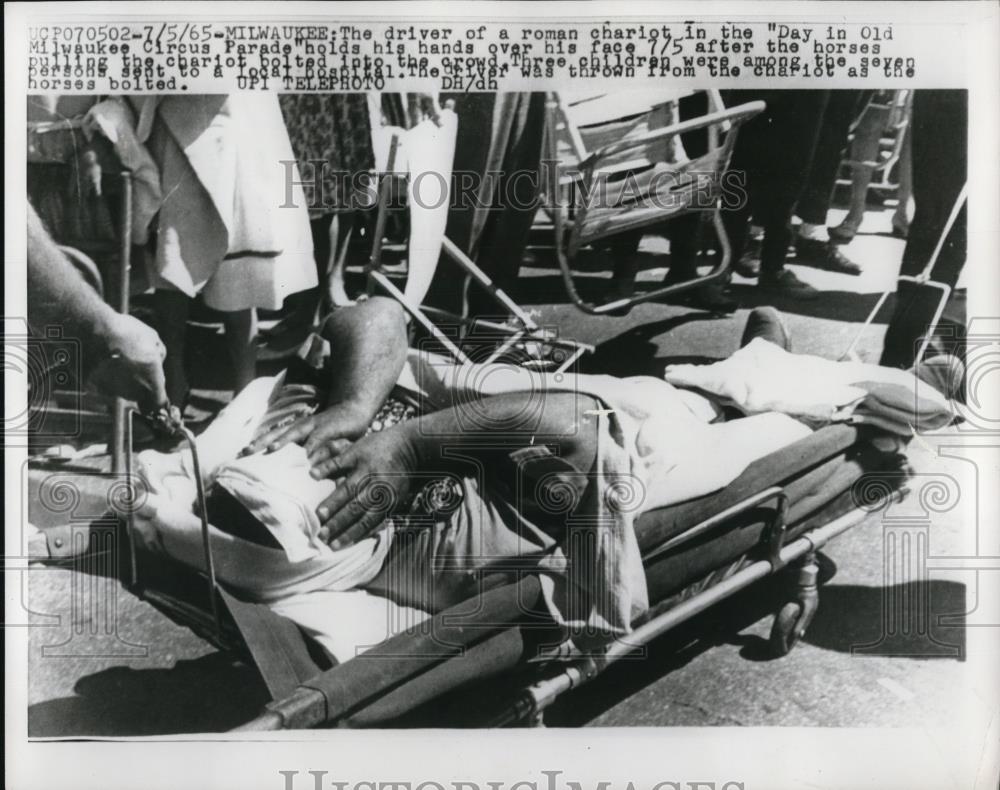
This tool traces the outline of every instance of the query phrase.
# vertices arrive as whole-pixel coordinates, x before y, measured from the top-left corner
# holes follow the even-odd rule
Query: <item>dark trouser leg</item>
[[[805,222],[815,225],[825,225],[837,173],[847,141],[850,125],[857,115],[859,104],[866,92],[858,90],[832,90],[826,107],[809,171],[797,209],[798,216]]]
[[[920,274],[928,264],[967,177],[968,98],[965,90],[917,90],[914,95],[912,151],[913,155],[913,194],[916,208],[901,266],[901,275]],[[939,290],[900,281],[897,290],[896,305],[888,327],[880,364],[904,368],[913,365],[920,338],[927,332],[940,296]],[[966,259],[966,211],[963,207],[947,237],[931,273],[931,279],[954,287]]]
[[[765,228],[765,239],[761,256],[762,272],[776,273],[782,268],[790,238],[788,227],[794,207],[801,193],[812,156],[829,91],[764,90],[760,91],[729,91],[725,93],[727,106],[762,99],[767,105],[765,111],[744,125],[739,132],[730,165],[731,172],[744,178],[746,199],[724,206],[723,217],[736,261],[743,254],[748,234],[747,224],[752,213],[756,222]]]
[[[766,230],[761,255],[761,274],[777,274],[783,268],[788,246],[791,240],[790,222],[794,208],[801,194],[813,154],[829,91],[770,91],[768,100],[767,134],[757,152],[760,158],[756,171],[758,187],[752,187],[752,193],[760,199],[754,203],[754,216]]]
[[[447,98],[454,99],[460,132],[457,136],[453,167],[451,205],[446,226],[446,236],[465,252],[469,251],[479,189],[487,167],[494,108],[497,98],[496,93],[468,93],[464,94],[442,94],[441,99],[442,105]],[[462,312],[464,278],[455,264],[442,253],[442,260],[425,298],[425,304],[455,313]]]
[[[522,94],[515,103],[508,100],[517,116],[511,128],[502,160],[502,173],[498,180],[498,190],[494,195],[497,208],[489,214],[479,239],[473,241],[477,264],[502,289],[509,290],[516,281],[537,208],[541,185],[542,142],[545,114],[545,93]],[[470,291],[469,306],[471,315],[496,315],[504,311],[493,299],[476,287]]]
[[[664,229],[664,233],[670,239],[670,270],[668,276],[673,283],[692,279],[697,276],[696,258],[699,247],[700,213],[696,212],[678,217],[669,221]],[[704,92],[697,92],[681,99],[678,104],[680,122],[703,116],[708,112],[708,95]],[[688,159],[696,159],[708,152],[708,133],[706,129],[680,135],[681,142]]]

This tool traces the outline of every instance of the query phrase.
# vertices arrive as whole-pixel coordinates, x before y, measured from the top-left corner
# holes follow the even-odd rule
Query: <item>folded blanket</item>
[[[837,362],[810,355],[792,354],[765,339],[757,338],[725,360],[706,365],[668,365],[664,375],[666,381],[678,387],[692,388],[712,396],[749,414],[776,412],[791,416],[815,426],[836,422],[867,423],[909,438],[915,430],[934,430],[950,423],[954,414],[946,398],[934,388],[918,379],[911,373],[897,369],[850,361]]]

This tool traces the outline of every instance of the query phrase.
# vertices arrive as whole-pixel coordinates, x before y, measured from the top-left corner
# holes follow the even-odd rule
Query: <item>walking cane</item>
[[[948,236],[967,197],[967,184],[965,184],[958,195],[933,252],[924,270],[915,275],[899,275],[897,282],[910,282],[919,286],[926,286],[941,292],[937,306],[914,361],[917,365],[924,356],[935,328],[940,320],[952,290],[951,286],[931,279],[931,274]],[[840,358],[841,361],[849,357],[854,361],[861,361],[854,350],[863,333],[872,322],[888,298],[896,290],[885,290],[855,336],[849,347]]]

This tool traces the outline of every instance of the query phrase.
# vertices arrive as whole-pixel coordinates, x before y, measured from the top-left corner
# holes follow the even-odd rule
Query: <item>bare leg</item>
[[[904,138],[898,165],[898,186],[897,195],[898,203],[892,219],[893,232],[906,237],[909,227],[909,206],[912,195],[912,155],[911,150],[912,128],[907,128],[904,132]]]
[[[435,275],[448,218],[450,198],[449,187],[456,143],[457,115],[449,108],[440,113],[439,125],[425,120],[407,132],[405,144],[410,176],[408,184],[408,208],[410,216],[410,226],[408,252],[408,276],[403,293],[411,304],[422,305]]]
[[[327,296],[332,307],[338,307],[346,306],[354,303],[346,294],[345,281],[346,254],[340,254],[339,244],[340,238],[340,219],[338,214],[333,214],[329,229],[330,251],[327,266]]]
[[[256,312],[252,309],[224,313],[225,341],[233,365],[234,377],[234,393],[238,393],[256,377],[256,351],[254,343],[257,329]]]
[[[164,365],[167,395],[171,403],[182,407],[188,395],[189,385],[185,368],[185,349],[186,327],[191,301],[187,295],[179,291],[167,290],[155,290],[154,301],[159,333],[166,350]]]
[[[888,109],[869,105],[857,126],[851,148],[852,172],[852,191],[850,209],[838,228],[852,236],[862,224],[865,211],[868,188],[871,182],[876,163],[880,137],[888,116]]]

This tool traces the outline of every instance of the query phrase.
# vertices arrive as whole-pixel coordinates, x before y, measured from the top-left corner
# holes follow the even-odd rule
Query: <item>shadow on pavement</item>
[[[758,288],[755,284],[734,283],[729,286],[730,295],[739,302],[741,307],[750,309],[760,306],[772,306],[782,312],[836,321],[860,323],[864,322],[880,297],[880,293],[860,293],[849,291],[821,290],[818,298],[808,301],[794,298]],[[894,297],[890,296],[875,318],[874,323],[887,323],[894,305]]]
[[[883,587],[825,584],[837,573],[834,561],[820,553],[820,605],[803,641],[816,647],[855,655],[918,659],[945,658],[965,660],[965,618],[966,604],[965,584],[936,580]],[[579,690],[558,700],[545,714],[548,726],[579,726],[594,719],[714,647],[727,644],[741,646],[740,657],[750,661],[792,660],[775,656],[764,637],[738,633],[776,611],[790,597],[791,581],[788,574],[778,574],[705,612],[650,644],[644,661],[626,660]],[[923,634],[914,629],[902,634],[906,615],[888,623],[881,614],[886,603],[892,602],[902,614],[916,615],[921,601],[930,605],[925,611],[928,627]],[[947,626],[937,622],[947,617]]]
[[[662,376],[664,368],[667,364],[710,361],[703,356],[675,357],[657,357],[660,348],[654,339],[689,322],[715,320],[718,316],[705,312],[690,312],[634,327],[599,344],[593,353],[583,358],[580,366],[583,373],[598,373],[623,377],[643,375]]]
[[[109,668],[79,679],[74,687],[77,696],[48,700],[30,706],[28,712],[28,737],[142,736],[181,733],[225,731],[252,718],[268,700],[267,692],[254,669],[235,661],[222,653],[213,653],[196,659],[179,661],[170,669],[133,669],[125,666]]]
[[[905,657],[917,659],[948,658],[965,660],[966,615],[966,585],[957,582],[933,579],[889,586],[833,585],[822,590],[820,607],[804,639],[809,643],[825,649],[861,655]]]

